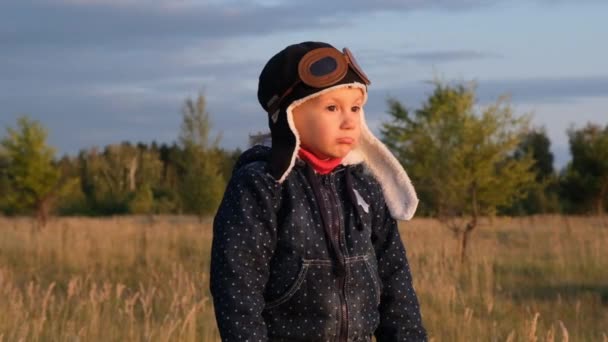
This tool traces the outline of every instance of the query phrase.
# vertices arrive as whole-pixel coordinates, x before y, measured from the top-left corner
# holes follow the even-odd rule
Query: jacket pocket
[[[380,322],[379,310],[381,287],[375,269],[374,257],[369,254],[350,257],[349,260],[347,288],[349,312],[349,338],[354,341],[366,340],[377,328]]]
[[[309,265],[305,260],[302,264],[297,276],[296,277],[295,281],[291,284],[286,292],[277,298],[266,303],[265,309],[271,309],[278,306],[287,301],[297,292],[306,278],[307,273]]]
[[[300,268],[293,281],[282,294],[278,295],[276,299],[270,298],[263,310],[262,314],[267,325],[269,341],[331,341],[337,337],[340,302],[331,260],[303,259]]]
[[[375,297],[378,305],[380,304],[381,296],[381,282],[379,278],[377,267],[376,259],[372,256],[367,255],[365,259],[364,260],[366,267],[372,279],[373,279],[374,289],[376,295]]]

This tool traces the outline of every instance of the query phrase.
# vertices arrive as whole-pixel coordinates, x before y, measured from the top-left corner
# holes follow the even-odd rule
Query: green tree
[[[206,109],[206,102],[203,95],[199,95],[196,100],[187,99],[182,110],[182,122],[179,142],[184,151],[178,161],[181,176],[179,186],[179,191],[182,207],[185,212],[195,214],[201,218],[214,212],[219,204],[225,185],[225,181],[222,175],[222,157],[218,147],[220,136],[210,142],[209,135],[211,128],[210,116]]]
[[[528,130],[529,116],[515,117],[506,98],[502,97],[496,103],[478,111],[475,105],[475,93],[473,87],[462,85],[452,86],[436,82],[434,91],[419,110],[411,113],[396,100],[389,100],[389,114],[393,120],[383,124],[381,132],[384,141],[408,171],[420,197],[422,211],[436,216],[460,238],[461,260],[465,261],[468,237],[478,224],[479,217],[483,215],[494,215],[499,207],[509,206],[516,200],[523,197],[534,180],[533,159],[530,154],[517,159],[513,156],[522,136]]]
[[[0,141],[7,165],[4,170],[5,185],[7,189],[4,198],[6,208],[12,213],[19,214],[28,214],[34,212],[41,226],[44,226],[59,188],[60,172],[54,164],[55,150],[47,144],[47,133],[43,126],[38,122],[23,116],[18,119],[16,128],[7,127],[7,136]]]
[[[230,151],[224,150],[220,151],[221,159],[222,160],[221,165],[221,172],[223,176],[225,184],[231,179],[233,169],[238,159],[243,152],[237,148],[236,150]]]
[[[576,212],[594,212],[599,215],[604,215],[608,201],[608,125],[604,128],[595,124],[589,124],[580,130],[572,128],[568,130],[569,141],[572,158],[571,162],[566,166],[563,177],[562,184],[564,197],[568,200],[570,210]]]
[[[10,189],[9,188],[8,170],[9,162],[8,157],[0,144],[0,212],[4,213],[8,211],[6,200]]]
[[[128,206],[130,214],[151,214],[154,209],[154,196],[150,186],[146,184],[137,189],[132,198],[129,202]]]
[[[61,199],[56,202],[55,210],[58,215],[77,215],[88,214],[90,210],[85,195],[82,190],[80,175],[79,159],[75,157],[64,156],[58,161],[57,166],[60,171],[62,187],[58,197]]]
[[[160,183],[162,171],[162,163],[159,157],[158,151],[154,149],[148,149],[144,144],[138,144],[138,154],[134,176],[135,190],[129,204],[129,209],[130,213],[139,214],[151,214],[159,211],[159,206],[157,206],[155,192],[160,194]]]
[[[537,128],[531,130],[523,136],[515,153],[514,157],[520,159],[525,157],[530,153],[534,161],[533,169],[535,173],[535,183],[529,191],[527,196],[516,202],[509,208],[502,211],[502,213],[513,215],[524,215],[553,212],[560,212],[560,206],[558,192],[558,178],[554,170],[553,163],[554,158],[550,149],[551,143],[544,128]]]
[[[139,149],[136,161],[134,175],[134,186],[138,189],[143,186],[147,186],[152,190],[160,185],[163,168],[162,160],[160,160],[158,151],[150,150],[145,148],[143,149]]]
[[[121,214],[132,213],[132,208],[139,214],[146,208],[145,213],[156,212],[155,193],[160,193],[163,165],[158,151],[155,151],[140,143],[135,146],[127,142],[105,146],[104,153],[99,153],[96,148],[81,153],[79,158],[83,191],[87,198],[93,214]],[[143,206],[142,201],[150,203]],[[138,203],[131,204],[131,200]]]
[[[535,162],[534,167],[536,174],[537,180],[542,180],[551,177],[554,173],[554,166],[553,168],[554,156],[550,150],[551,144],[550,140],[544,128],[536,128],[538,129],[533,129],[526,133],[522,138],[515,153],[516,158],[520,158],[524,156],[528,153],[532,153]]]
[[[178,172],[181,170],[180,161],[182,153],[179,147],[175,142],[170,146],[163,144],[159,147],[159,157],[161,162],[162,168],[159,185],[155,192],[157,211],[160,213],[177,213],[180,205],[179,187],[180,179]]]
[[[82,188],[93,211],[92,213],[105,215],[112,214],[124,214],[128,213],[128,202],[136,188],[135,176],[137,169],[137,152],[136,148],[127,143],[107,145],[102,154],[95,148],[80,153]]]

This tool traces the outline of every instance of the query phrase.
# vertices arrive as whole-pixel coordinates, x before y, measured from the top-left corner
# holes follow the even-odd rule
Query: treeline
[[[434,91],[418,110],[411,110],[396,100],[388,100],[390,121],[383,123],[381,134],[383,140],[407,169],[421,199],[419,214],[443,217],[473,216],[490,214],[525,215],[544,213],[601,214],[608,208],[608,128],[591,123],[568,131],[572,159],[562,170],[555,169],[549,138],[544,130],[530,127],[528,116],[514,115],[506,98],[476,113],[474,88],[463,85],[454,86],[437,83]],[[205,107],[204,95],[193,100],[187,99],[183,105],[181,131],[175,142],[168,144],[127,142],[83,150],[75,156],[67,156],[57,159],[55,151],[47,145],[45,128],[38,122],[22,117],[0,137],[0,211],[6,215],[36,215],[43,224],[49,214],[98,216],[132,214],[193,214],[201,217],[212,214],[217,208],[233,166],[241,151],[219,149],[219,137],[210,138],[211,121]]]
[[[63,191],[61,199],[56,206],[56,212],[61,215],[96,215],[137,214],[186,214],[207,215],[213,212],[229,177],[234,160],[240,152],[214,148],[203,151],[197,151],[176,143],[171,144],[141,143],[134,145],[128,142],[106,146],[102,151],[95,148],[81,151],[76,157],[63,157],[57,163],[61,175],[68,180],[75,180],[74,185]]]
[[[19,118],[15,128],[9,127],[0,144],[0,209],[6,215],[36,215],[43,225],[49,214],[99,216],[133,214],[192,214],[201,217],[212,214],[217,208],[233,165],[241,151],[230,151],[219,148],[219,138],[212,139],[209,135],[211,127],[209,115],[205,108],[205,98],[201,94],[197,99],[185,101],[182,111],[182,123],[180,133],[173,144],[141,143],[133,144],[129,142],[109,145],[103,148],[92,148],[80,151],[77,156],[65,156],[56,161],[55,151],[46,144],[47,133],[40,123],[24,117]]]

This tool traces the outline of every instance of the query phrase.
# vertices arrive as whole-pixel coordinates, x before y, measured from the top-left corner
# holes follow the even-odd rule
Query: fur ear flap
[[[413,216],[417,208],[419,201],[417,195],[409,177],[399,162],[383,143],[373,135],[363,119],[361,130],[361,136],[359,146],[359,153],[363,155],[367,166],[372,172],[381,185],[386,202],[393,218],[401,220],[410,220]]]

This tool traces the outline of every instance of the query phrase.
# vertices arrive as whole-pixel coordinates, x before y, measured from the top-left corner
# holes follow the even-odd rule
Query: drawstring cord
[[[330,246],[334,254],[334,258],[337,262],[336,267],[336,273],[339,275],[344,274],[345,270],[345,262],[344,257],[341,257],[339,242],[332,239],[331,223],[326,210],[323,206],[323,198],[321,194],[321,187],[318,176],[315,173],[314,168],[307,163],[305,169],[306,169],[305,174],[310,184],[317,202],[326,238],[330,242]],[[355,211],[355,225],[359,231],[363,230],[362,214],[353,185],[353,181],[350,167],[346,167],[345,180],[349,201],[350,201]]]
[[[348,196],[356,214],[355,217],[355,225],[359,231],[363,230],[363,224],[362,220],[363,214],[361,213],[361,209],[355,193],[355,189],[354,189],[351,171],[351,168],[347,167],[346,170],[345,180]]]

